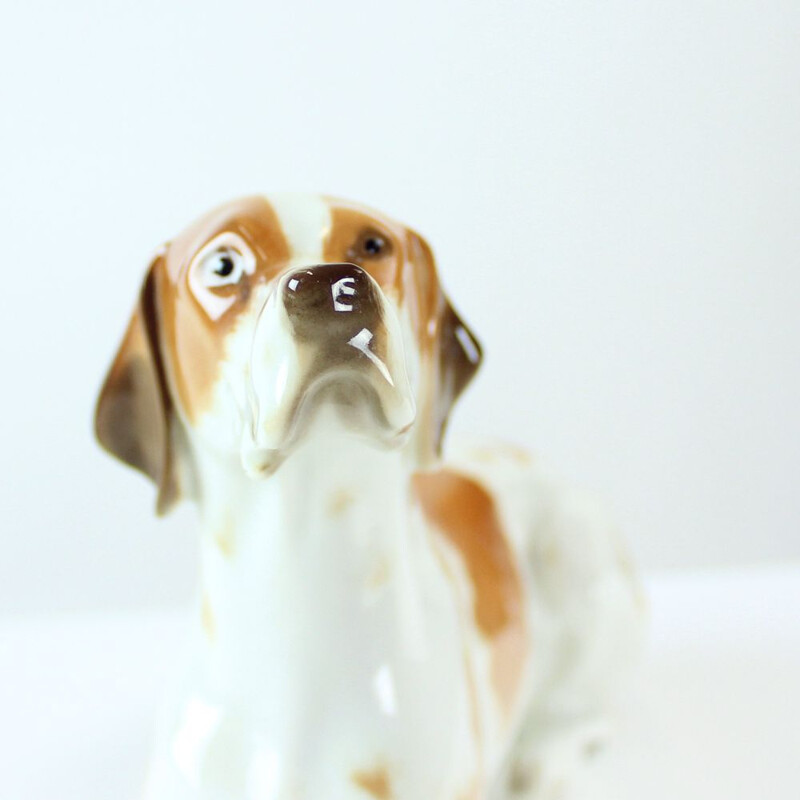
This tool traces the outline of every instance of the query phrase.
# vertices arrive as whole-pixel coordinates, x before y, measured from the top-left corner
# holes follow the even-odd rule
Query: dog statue
[[[441,290],[430,247],[420,235],[380,214],[331,197],[288,195],[239,199],[213,210],[160,250],[150,265],[134,312],[98,399],[95,430],[103,448],[155,481],[159,515],[185,497],[196,502],[201,522],[201,575],[188,657],[161,714],[146,792],[148,800],[494,800],[548,796],[600,734],[608,696],[636,650],[644,615],[640,592],[616,533],[592,504],[554,480],[522,451],[506,446],[475,446],[443,461],[442,443],[451,407],[479,369],[482,347]]]

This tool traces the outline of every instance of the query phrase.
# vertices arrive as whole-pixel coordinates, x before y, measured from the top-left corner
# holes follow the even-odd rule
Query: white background
[[[453,430],[496,434],[531,446],[570,478],[611,497],[640,561],[647,570],[790,559],[800,557],[800,295],[800,3],[763,0],[556,2],[385,3],[347,2],[54,2],[7,3],[0,28],[0,271],[0,512],[0,609],[26,611],[167,605],[189,596],[194,570],[192,515],[186,508],[161,523],[153,520],[153,487],[100,452],[91,438],[92,406],[152,250],[210,206],[243,193],[283,190],[325,191],[371,204],[418,228],[434,245],[445,284],[487,349],[485,368],[456,414]]]

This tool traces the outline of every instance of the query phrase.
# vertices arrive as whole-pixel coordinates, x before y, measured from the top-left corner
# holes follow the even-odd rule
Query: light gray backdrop
[[[688,567],[798,558],[800,452],[800,224],[800,5],[794,0],[634,2],[328,2],[54,2],[10,4],[0,31],[0,227],[2,231],[0,341],[2,359],[0,608],[27,611],[167,604],[189,596],[195,567],[190,512],[185,508],[163,523],[154,521],[152,487],[102,454],[91,440],[91,407],[152,250],[206,208],[235,195],[266,190],[322,190],[372,204],[417,227],[433,242],[447,287],[487,347],[485,370],[456,415],[454,430],[494,433],[534,448],[575,481],[609,495],[645,569]]]

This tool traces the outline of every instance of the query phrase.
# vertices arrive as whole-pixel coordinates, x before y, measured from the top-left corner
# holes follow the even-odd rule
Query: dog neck
[[[337,528],[343,529],[337,544],[342,548],[394,539],[393,532],[403,528],[407,517],[409,480],[414,468],[407,449],[388,449],[345,430],[333,415],[323,410],[304,438],[273,474],[262,479],[247,476],[237,457],[221,457],[200,446],[194,446],[198,488],[197,497],[204,537],[214,542],[224,555],[231,556],[252,537],[274,554],[274,548],[295,551],[306,543],[317,547],[328,540],[318,540]]]
[[[196,447],[201,525],[201,572],[198,616],[212,680],[222,692],[238,685],[243,693],[266,684],[287,690],[281,702],[291,703],[289,686],[297,686],[297,669],[309,669],[316,659],[330,660],[332,650],[360,649],[372,636],[376,642],[390,630],[396,648],[406,655],[423,651],[433,633],[425,630],[430,595],[444,596],[446,589],[437,556],[410,492],[411,461],[407,449],[384,450],[347,432],[323,416],[274,474],[264,480],[247,477],[238,460],[218,458]]]

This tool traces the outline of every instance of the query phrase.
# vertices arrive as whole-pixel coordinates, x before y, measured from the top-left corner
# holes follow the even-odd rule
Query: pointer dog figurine
[[[201,582],[187,660],[162,709],[146,792],[150,800],[497,800],[548,796],[600,734],[608,695],[636,650],[643,616],[641,597],[616,534],[595,508],[513,447],[474,447],[443,461],[442,442],[449,411],[480,365],[481,346],[442,292],[429,245],[412,230],[360,206],[319,195],[242,198],[211,212],[161,249],[149,267],[136,308],[101,392],[96,411],[96,435],[106,449],[156,482],[159,514],[184,497],[196,502],[201,522]]]

